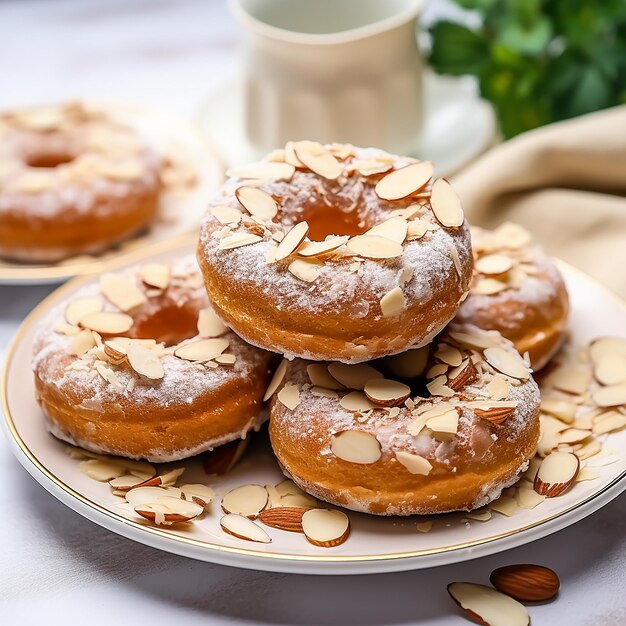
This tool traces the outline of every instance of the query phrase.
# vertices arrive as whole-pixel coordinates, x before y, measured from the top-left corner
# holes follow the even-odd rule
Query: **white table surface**
[[[533,625],[617,626],[626,624],[626,499],[622,496],[589,518],[557,534],[509,552],[461,564],[424,571],[339,578],[269,574],[211,565],[156,551],[117,536],[80,517],[45,492],[12,457],[4,439],[0,438],[0,474],[3,491],[0,519],[0,616],[3,624],[166,624],[170,625],[217,624],[344,625],[467,624],[446,593],[446,583],[458,580],[486,582],[493,568],[509,563],[534,562],[553,567],[561,576],[562,592],[556,602],[531,607]],[[183,114],[194,115],[205,96],[229,81],[237,70],[237,29],[221,0],[76,0],[0,2],[0,107],[82,96],[162,105]],[[0,287],[0,350],[4,350],[23,318],[50,290],[46,287]]]

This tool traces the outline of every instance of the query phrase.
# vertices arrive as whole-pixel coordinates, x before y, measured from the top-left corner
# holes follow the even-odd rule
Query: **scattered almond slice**
[[[331,436],[331,449],[335,456],[347,462],[359,464],[369,464],[374,463],[381,458],[381,449],[380,444],[374,435],[363,431],[347,430]]]
[[[500,372],[508,376],[521,380],[526,380],[531,376],[527,366],[520,356],[501,348],[495,347],[485,349],[484,354],[485,358],[490,365]]]
[[[100,279],[100,287],[101,291],[106,298],[123,312],[129,311],[143,304],[147,301],[145,294],[141,291],[133,280],[121,274],[108,273],[102,275]]]
[[[517,502],[520,508],[529,509],[533,509],[545,500],[545,496],[538,494],[528,483],[524,483],[529,486],[522,486],[517,490],[516,495]]]
[[[214,310],[210,308],[204,308],[199,311],[197,325],[199,337],[206,338],[212,338],[219,337],[229,331],[228,328],[222,321]]]
[[[379,377],[377,377],[366,382],[364,388],[364,392],[367,398],[372,402],[380,406],[394,407],[402,405],[409,396],[411,391],[410,387],[402,383]]]
[[[508,284],[492,278],[487,278],[485,279],[480,279],[471,290],[473,294],[484,295],[494,295],[500,293],[508,288]]]
[[[381,310],[384,317],[392,317],[404,311],[406,307],[406,299],[401,287],[396,287],[383,296],[380,301]]]
[[[384,378],[381,373],[369,365],[364,363],[352,365],[334,362],[328,365],[328,371],[334,379],[344,386],[350,389],[363,390],[367,382],[375,378]]]
[[[231,168],[227,170],[226,175],[230,177],[235,177],[245,179],[252,179],[278,181],[290,181],[295,172],[295,168],[292,164],[286,163],[266,161],[262,161],[252,164]]]
[[[595,480],[600,477],[600,473],[598,469],[593,467],[583,467],[578,473],[576,477],[575,482],[579,482]]]
[[[365,234],[353,237],[346,243],[346,247],[354,254],[371,259],[385,259],[396,258],[402,254],[403,248],[401,244],[385,237]]]
[[[493,347],[497,347],[501,340],[486,332],[474,332],[476,333],[453,331],[449,331],[448,336],[455,341],[463,346],[481,350]]]
[[[367,397],[362,391],[353,391],[340,398],[339,405],[343,408],[350,411],[365,411],[377,408]]]
[[[221,250],[227,250],[249,245],[262,241],[262,237],[258,235],[246,232],[240,232],[221,238],[217,247]]]
[[[79,357],[83,356],[85,354],[96,345],[96,343],[92,331],[88,330],[82,330],[71,337],[71,349],[73,354]]]
[[[572,423],[574,421],[578,406],[572,402],[542,399],[541,404],[541,409],[542,411],[551,415],[568,424]]]
[[[561,444],[575,444],[581,442],[592,434],[590,430],[586,430],[575,428],[569,428],[559,433],[559,440]],[[626,424],[626,418],[624,423]]]
[[[433,526],[433,522],[431,521],[426,521],[424,522],[418,522],[416,525],[416,530],[421,533],[429,533]]]
[[[399,216],[395,216],[380,223],[374,226],[364,233],[365,236],[370,236],[383,237],[391,240],[399,244],[403,244],[407,236],[408,228],[408,221],[403,217]]]
[[[196,362],[203,362],[208,361],[222,354],[228,347],[230,342],[226,339],[216,338],[203,339],[184,344],[178,347],[174,350],[174,355],[181,359]]]
[[[285,407],[292,411],[298,407],[300,403],[300,394],[298,386],[290,383],[287,383],[278,393],[277,398]]]
[[[312,509],[305,512],[302,516],[302,529],[308,541],[314,545],[328,548],[337,546],[345,542],[349,535],[350,531],[350,524],[348,516],[344,513],[337,510],[323,509]]]
[[[242,217],[242,213],[238,209],[225,205],[210,206],[209,212],[223,225],[234,225],[239,223]]]
[[[616,411],[610,411],[604,415],[597,421],[593,425],[592,429],[594,434],[601,435],[618,430],[626,426],[626,415],[623,414]]]
[[[257,217],[264,221],[271,221],[276,215],[278,211],[278,204],[270,194],[256,187],[248,186],[244,186],[236,189],[235,194],[237,199],[250,215]]]
[[[276,369],[265,393],[263,398],[263,402],[265,402],[271,398],[277,390],[281,384],[283,380],[287,370],[288,362],[286,359],[283,359]]]
[[[395,454],[396,458],[411,474],[420,475],[428,475],[432,469],[432,464],[427,459],[422,456],[402,451],[397,451]]]
[[[65,317],[68,323],[73,326],[77,326],[85,316],[92,314],[98,313],[102,310],[104,302],[101,297],[83,297],[72,301],[68,304],[65,310]]]
[[[446,375],[440,375],[428,383],[427,384],[427,388],[429,392],[432,396],[451,397],[455,396],[455,391],[447,385],[448,381]]]
[[[221,365],[229,366],[233,366],[236,361],[236,355],[232,354],[222,354],[214,358],[215,362]]]
[[[246,517],[236,514],[227,514],[220,519],[220,525],[223,531],[240,539],[262,543],[271,543],[271,539],[265,530]]]
[[[179,487],[183,498],[188,501],[191,501],[206,509],[211,502],[214,496],[214,490],[203,484],[186,484]]]
[[[307,366],[307,372],[312,385],[325,388],[331,390],[341,390],[345,387],[331,375],[326,364],[322,363],[313,363],[308,365]]]
[[[618,385],[604,387],[597,390],[592,393],[592,400],[600,407],[612,407],[622,405],[626,405],[626,385],[622,384]]]
[[[514,259],[509,256],[501,254],[490,254],[479,258],[475,263],[475,270],[481,274],[488,275],[501,275],[511,270],[514,265]]]
[[[159,525],[180,522],[188,522],[199,516],[202,512],[204,508],[193,502],[188,502],[182,499],[164,496],[158,502],[141,504],[134,507],[135,512],[146,519]]]
[[[490,587],[473,583],[456,582],[448,585],[448,592],[455,602],[469,614],[471,618],[487,626],[529,626],[530,618],[527,610],[522,604],[510,597]]]
[[[275,260],[278,261],[285,259],[296,251],[305,239],[309,231],[309,225],[305,220],[292,227],[279,244],[275,253]]]
[[[466,513],[466,517],[469,519],[482,522],[485,522],[491,519],[492,515],[491,511],[487,508],[483,508],[481,509],[477,509],[473,511]]]
[[[142,376],[151,380],[161,380],[164,376],[164,369],[162,364],[157,355],[152,351],[136,343],[132,343],[128,346],[127,353],[127,358],[130,365],[135,372]]]
[[[312,241],[303,242],[297,250],[298,255],[304,257],[312,257],[319,256],[334,251],[346,243],[347,243],[350,237],[346,235],[344,236],[332,236],[320,242]]]
[[[295,259],[288,265],[288,271],[297,278],[306,282],[314,282],[319,276],[321,272],[321,266],[317,263],[302,259]]]
[[[97,332],[102,335],[115,335],[127,332],[133,326],[133,318],[124,313],[110,312],[98,312],[85,315],[80,322],[80,326]]]
[[[609,354],[604,354],[597,358],[594,364],[594,373],[596,380],[603,385],[610,386],[618,385],[626,383],[626,354],[607,353]]]
[[[586,392],[592,379],[592,373],[588,370],[573,366],[559,367],[549,374],[547,381],[552,387],[569,394],[579,395]]]
[[[552,452],[543,461],[540,466],[534,481],[534,488],[536,492],[549,498],[558,496],[565,492],[574,482],[580,467],[580,462],[578,458],[575,454],[562,452]]]
[[[463,355],[457,348],[441,342],[437,347],[435,357],[447,364],[454,367],[460,366],[463,361]]]
[[[447,434],[456,434],[458,428],[459,414],[455,407],[450,407],[446,410],[438,414],[428,418],[426,422],[426,427],[432,430],[436,434],[440,433]]]
[[[107,482],[111,480],[127,474],[131,474],[138,477],[143,481],[155,475],[156,471],[152,465],[146,462],[139,461],[135,461],[128,459],[115,459],[99,455],[96,455],[96,457],[85,461],[80,464],[81,471],[91,478],[100,482]],[[87,451],[80,451],[87,454]]]
[[[342,168],[340,164],[330,151],[320,144],[313,142],[297,142],[294,146],[294,150],[298,160],[305,166],[312,171],[322,177],[331,180],[337,179],[342,174]]]
[[[459,197],[445,179],[437,179],[433,184],[430,198],[430,202],[433,213],[440,224],[447,228],[458,228],[462,226],[464,222],[464,214]]]
[[[256,519],[260,513],[267,505],[269,496],[267,490],[261,485],[250,484],[235,488],[227,492],[222,498],[221,507],[225,513],[234,513],[250,519]]]
[[[434,166],[429,160],[408,165],[393,171],[382,178],[375,187],[375,192],[379,198],[390,201],[402,199],[415,193],[423,188],[430,180],[434,173]]]
[[[602,447],[599,441],[595,439],[591,439],[588,443],[585,444],[574,452],[581,461],[596,455],[601,451]]]
[[[170,268],[164,264],[153,263],[141,266],[139,273],[142,280],[145,284],[151,287],[162,290],[166,289],[168,287],[170,279]]]
[[[490,503],[489,506],[490,509],[507,517],[510,517],[514,515],[518,512],[519,508],[518,504],[516,499],[512,497],[503,495],[496,500]]]

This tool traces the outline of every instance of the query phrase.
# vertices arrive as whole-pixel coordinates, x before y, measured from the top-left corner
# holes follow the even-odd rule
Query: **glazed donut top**
[[[538,388],[530,373],[528,363],[521,358],[511,343],[495,331],[484,331],[469,325],[452,324],[432,345],[398,355],[384,358],[369,365],[321,364],[298,360],[279,366],[277,375],[283,380],[274,380],[269,390],[279,390],[272,402],[281,404],[280,429],[285,428],[289,439],[311,438],[311,432],[329,433],[321,453],[324,457],[363,463],[376,462],[376,457],[396,460],[401,463],[409,462],[425,464],[426,471],[415,472],[435,476],[488,465],[497,455],[497,443],[500,437],[513,442],[531,423],[538,413],[540,399]],[[509,485],[488,483],[475,506],[480,506]],[[342,451],[335,438],[338,434],[359,431],[360,436]],[[367,503],[354,503],[358,510],[367,510]],[[375,455],[367,460],[356,458],[374,451]],[[426,369],[426,390],[419,383]]]
[[[0,214],[24,209],[34,216],[47,217],[58,212],[60,207],[80,212],[108,210],[108,204],[94,201],[94,197],[122,197],[128,194],[130,188],[160,188],[161,159],[138,131],[115,119],[112,114],[78,103],[12,110],[0,114]]]
[[[248,345],[227,329],[211,309],[195,259],[189,256],[176,261],[173,265],[150,264],[114,274],[104,274],[99,282],[89,284],[74,294],[71,299],[58,306],[43,320],[35,338],[33,369],[42,382],[80,399],[83,407],[99,412],[130,403],[134,406],[182,407],[194,404],[199,398],[233,377],[252,376],[256,368],[267,367],[267,354]]]
[[[540,305],[546,301],[557,296],[562,280],[556,266],[533,240],[531,234],[518,224],[508,222],[491,231],[472,226],[471,230],[474,259],[474,272],[469,297],[462,303],[459,313],[459,320],[471,321],[475,311],[488,309],[496,299],[500,303],[520,301],[527,303]],[[502,330],[519,326],[524,321],[513,316],[501,316],[497,321]]]
[[[452,263],[460,278],[471,261],[471,244],[460,203],[444,179],[433,180],[433,165],[429,162],[394,156],[373,148],[364,149],[344,144],[323,145],[303,140],[288,144],[284,149],[273,152],[263,162],[229,170],[230,178],[212,202],[201,227],[199,252],[215,266],[216,270],[240,282],[253,283],[260,292],[273,299],[277,308],[295,310],[307,314],[336,313],[352,306],[354,317],[376,318],[398,314],[402,309],[402,301],[420,301],[445,288]],[[391,295],[400,288],[404,295],[396,303]]]

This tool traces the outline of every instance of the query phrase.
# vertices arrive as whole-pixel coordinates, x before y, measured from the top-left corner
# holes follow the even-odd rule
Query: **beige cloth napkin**
[[[527,228],[551,255],[557,256],[588,273],[626,298],[626,106],[620,106],[531,131],[497,146],[455,176],[452,181],[463,202],[470,223],[491,228],[504,221],[515,221]]]

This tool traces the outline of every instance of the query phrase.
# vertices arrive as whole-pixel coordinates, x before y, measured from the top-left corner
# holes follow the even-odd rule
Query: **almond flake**
[[[435,433],[456,434],[458,427],[459,416],[457,411],[454,407],[441,414],[431,417],[426,422],[426,427],[430,429]]]
[[[103,300],[99,297],[83,297],[72,301],[68,304],[65,310],[65,318],[70,325],[77,326],[83,318],[87,315],[100,312],[103,307]]]
[[[493,278],[479,279],[476,284],[471,289],[472,293],[480,295],[494,295],[508,289],[508,285],[505,283]]]
[[[433,526],[433,522],[431,521],[427,521],[425,522],[417,522],[416,527],[417,531],[423,533],[429,533]]]
[[[250,519],[255,519],[266,506],[268,501],[268,493],[266,489],[260,485],[251,484],[238,487],[225,493],[222,499],[221,506],[225,513],[234,513]]]
[[[462,226],[464,222],[464,214],[459,197],[445,179],[437,179],[433,184],[431,193],[430,202],[433,213],[442,226],[450,228],[458,228]]]
[[[222,321],[214,310],[210,308],[200,309],[198,316],[197,328],[199,336],[203,338],[210,338],[219,337],[229,331],[229,329]]]
[[[626,383],[626,354],[604,354],[594,362],[594,374],[596,379],[603,385],[611,386]]]
[[[507,517],[510,517],[519,512],[519,506],[515,498],[507,496],[502,496],[488,505],[490,509]]]
[[[287,383],[278,393],[277,398],[285,407],[292,411],[296,409],[299,405],[301,400],[300,397],[300,392],[298,386],[290,383]]]
[[[278,204],[270,194],[256,187],[248,186],[244,186],[236,189],[235,194],[239,202],[248,212],[252,216],[257,217],[265,221],[270,221],[275,217],[278,211]]]
[[[437,376],[437,377],[426,385],[429,392],[432,396],[452,397],[455,395],[455,391],[449,387],[448,387],[447,383],[448,381],[445,375]]]
[[[229,342],[227,339],[211,338],[191,342],[177,347],[174,351],[174,355],[181,359],[196,362],[201,362],[208,361],[222,354],[229,347]]]
[[[479,258],[475,263],[475,270],[480,273],[486,275],[500,275],[509,271],[514,266],[514,260],[508,256],[500,254],[491,254]]]
[[[298,158],[295,152],[295,148],[296,142],[289,142],[285,145],[284,154],[284,161],[292,165],[297,168],[302,168],[303,166],[302,162]]]
[[[616,411],[611,411],[606,414],[593,425],[593,431],[597,436],[618,430],[626,426],[626,415],[623,414]]]
[[[179,487],[183,498],[188,501],[191,501],[206,509],[211,502],[214,496],[214,490],[203,484],[186,484]]]
[[[241,213],[238,209],[225,205],[210,206],[209,212],[223,225],[235,225],[239,223],[242,217]]]
[[[382,374],[369,365],[363,363],[352,365],[334,362],[328,365],[328,370],[333,378],[346,387],[350,389],[363,390],[367,382],[375,378],[383,378]]]
[[[543,461],[540,466],[534,481],[534,488],[536,492],[549,498],[561,495],[574,483],[580,467],[580,462],[577,456],[571,453],[559,452],[552,452]]]
[[[527,380],[530,376],[529,369],[520,356],[498,347],[484,349],[484,354],[485,358],[490,365],[503,374],[521,380]]]
[[[444,343],[439,343],[434,357],[453,367],[457,367],[460,366],[463,360],[463,354],[456,348]]]
[[[366,234],[353,237],[346,243],[346,247],[354,254],[367,258],[374,259],[384,259],[395,258],[402,255],[403,249],[401,244],[385,237],[369,235]]]
[[[146,297],[133,280],[123,275],[110,273],[102,275],[100,282],[100,289],[105,297],[122,311],[126,312],[146,302]]]
[[[154,263],[144,265],[140,268],[139,273],[142,280],[148,286],[163,290],[167,288],[170,280],[170,269],[167,265]]]
[[[397,451],[395,455],[397,459],[411,474],[420,475],[428,475],[432,469],[431,463],[425,458],[421,456],[403,451]]]
[[[409,396],[411,391],[410,387],[402,383],[383,378],[377,377],[366,382],[364,389],[364,393],[369,400],[377,405],[389,407],[396,407],[402,405]]]
[[[342,174],[342,167],[335,157],[323,146],[315,142],[299,142],[294,145],[294,150],[297,157],[301,163],[313,172],[322,177],[331,180],[337,179]]]
[[[257,163],[231,168],[227,170],[226,175],[230,177],[235,177],[245,179],[252,179],[278,181],[290,181],[295,171],[295,167],[288,163],[266,161],[262,161]]]
[[[71,339],[72,353],[80,358],[96,345],[92,332],[88,330],[83,330],[74,335],[73,335]]]
[[[350,463],[361,464],[370,464],[378,461],[381,457],[381,449],[380,444],[374,435],[366,432],[353,430],[347,430],[331,436],[331,451],[339,458]]]
[[[599,441],[595,439],[591,439],[590,441],[574,452],[581,461],[596,455],[601,451],[602,447]]]
[[[107,382],[113,386],[117,391],[122,391],[123,389],[121,382],[113,370],[103,361],[96,361],[94,366],[99,375]]]
[[[434,167],[432,163],[428,161],[414,163],[393,171],[382,178],[375,187],[375,191],[379,198],[390,201],[402,199],[420,190],[429,182],[433,175],[434,171]]]
[[[307,366],[307,372],[312,385],[325,388],[331,390],[339,390],[344,389],[344,386],[333,377],[328,370],[328,365],[321,363],[313,363],[308,365]]]
[[[114,335],[125,333],[133,326],[133,318],[123,313],[109,312],[98,312],[84,315],[80,322],[80,326],[97,332],[101,334]]]
[[[401,287],[397,287],[386,293],[381,299],[380,304],[383,317],[392,317],[397,315],[406,309],[406,299]]]
[[[313,386],[310,390],[312,394],[329,398],[339,398],[337,391],[330,389],[322,387],[317,386]]]
[[[432,231],[437,229],[437,227],[424,219],[418,219],[409,222],[407,230],[407,237],[410,239],[419,239],[423,237],[427,232]]]
[[[249,519],[243,516],[235,514],[227,514],[220,519],[220,526],[225,532],[240,539],[262,543],[271,543],[271,539],[264,529],[259,526]]]
[[[576,395],[580,395],[586,392],[591,382],[592,376],[589,370],[573,366],[569,366],[558,368],[549,374],[547,381],[550,385],[564,392]]]
[[[466,513],[465,516],[469,519],[482,522],[485,522],[491,519],[492,515],[491,511],[487,508],[483,508],[481,509],[477,509],[473,511]]]
[[[350,524],[348,516],[343,511],[324,509],[312,509],[305,512],[302,516],[302,529],[308,541],[314,545],[328,548],[337,546],[345,542],[350,532]]]
[[[309,225],[305,220],[292,227],[290,231],[287,233],[278,246],[275,253],[275,260],[278,261],[282,260],[289,256],[297,250],[306,237],[309,231]]]
[[[528,231],[518,224],[507,222],[499,226],[494,232],[500,246],[512,249],[519,249],[529,245],[532,241],[532,236]]]
[[[343,396],[340,400],[339,405],[343,408],[350,411],[359,411],[361,412],[377,408],[367,397],[362,391],[353,391]]]
[[[497,347],[502,340],[498,337],[485,332],[481,332],[477,331],[473,333],[468,332],[448,331],[448,336],[455,341],[460,344],[467,347],[481,350],[486,348]]]
[[[577,405],[572,402],[543,399],[541,401],[541,410],[552,415],[562,421],[569,424],[573,422],[577,411]]]
[[[132,342],[128,347],[127,352],[128,361],[133,370],[142,376],[151,380],[158,380],[164,378],[164,371],[163,366],[158,357],[154,352],[142,346]]]
[[[622,384],[623,385],[608,386],[597,390],[592,393],[592,400],[600,407],[611,407],[621,405],[626,405],[626,385]]]
[[[218,249],[223,250],[232,249],[256,243],[263,240],[262,236],[246,232],[238,232],[220,239],[218,246]]]
[[[502,400],[508,396],[510,390],[510,386],[506,378],[500,375],[496,375],[486,386],[487,393],[492,400]]]
[[[592,434],[590,430],[586,430],[574,428],[568,428],[560,433],[559,440],[561,444],[575,444],[581,442]],[[624,422],[626,425],[626,418]]]
[[[533,509],[545,500],[545,496],[540,495],[530,486],[520,486],[516,493],[516,499],[519,507],[526,509]]]
[[[283,380],[287,370],[288,362],[286,359],[283,359],[276,369],[264,395],[263,402],[267,401],[272,397],[277,390],[281,384]]]
[[[310,241],[303,242],[298,249],[298,255],[305,257],[311,257],[320,256],[335,250],[347,243],[350,237],[346,235],[347,236],[331,236],[320,242]]]
[[[288,268],[289,272],[297,278],[306,282],[314,282],[319,276],[321,272],[321,265],[317,263],[302,259],[295,259],[289,264]]]
[[[235,364],[236,360],[236,356],[232,354],[223,354],[216,357],[214,361],[222,365],[231,366]]]
[[[403,244],[406,238],[408,230],[408,222],[402,216],[397,216],[386,220],[374,226],[367,231],[366,230],[365,236],[372,236],[383,237],[392,240],[399,244]]]
[[[455,602],[462,608],[476,621],[487,626],[529,626],[530,620],[527,609],[516,600],[490,587],[473,583],[457,582],[448,585],[448,592]]]

